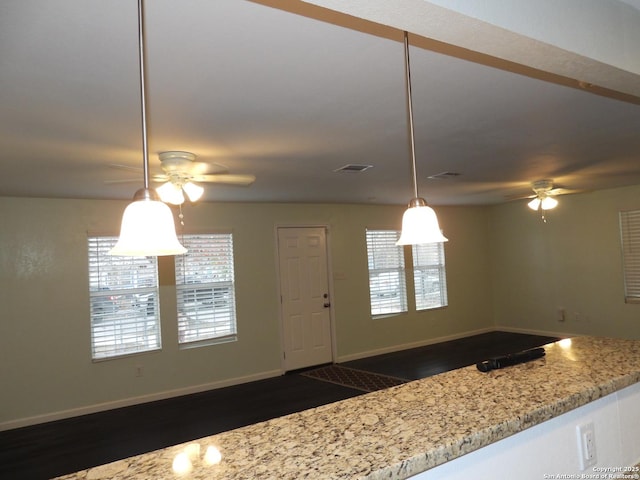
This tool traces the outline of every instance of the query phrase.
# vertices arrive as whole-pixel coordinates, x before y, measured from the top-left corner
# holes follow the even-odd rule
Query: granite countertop
[[[521,431],[640,381],[640,341],[587,337],[579,337],[545,346],[547,356],[527,363],[483,373],[471,366],[368,394],[134,457],[59,478],[67,480],[102,479],[123,480],[150,479],[303,479],[404,479]]]

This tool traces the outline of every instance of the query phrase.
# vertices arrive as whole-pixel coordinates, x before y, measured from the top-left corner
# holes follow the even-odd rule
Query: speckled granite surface
[[[76,479],[212,479],[403,479],[482,447],[640,381],[640,341],[580,337],[572,339],[571,346],[562,346],[560,342],[546,346],[546,357],[527,363],[482,374],[472,366],[280,418],[131,458],[59,478],[67,480]]]

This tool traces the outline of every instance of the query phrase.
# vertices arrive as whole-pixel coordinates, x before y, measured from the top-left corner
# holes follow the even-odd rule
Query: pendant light
[[[404,245],[447,242],[449,240],[444,237],[440,229],[435,211],[429,206],[424,198],[419,198],[417,180],[412,102],[408,34],[405,30],[404,35],[405,69],[407,105],[409,124],[409,142],[411,158],[411,169],[413,182],[414,198],[409,202],[408,207],[403,216],[401,235],[396,245]]]
[[[123,214],[120,236],[114,248],[109,251],[109,255],[128,256],[158,256],[184,254],[187,250],[179,242],[176,235],[173,215],[169,207],[160,200],[155,190],[149,187],[149,165],[147,135],[144,64],[144,23],[143,0],[138,0],[138,30],[140,85],[142,128],[143,164],[144,187],[135,193],[132,203],[128,205]]]

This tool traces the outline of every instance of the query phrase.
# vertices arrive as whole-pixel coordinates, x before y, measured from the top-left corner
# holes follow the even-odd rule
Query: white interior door
[[[333,359],[331,330],[329,288],[327,266],[326,233],[324,227],[301,227],[299,228],[278,228],[278,241],[283,342],[284,350],[284,370],[288,371],[325,363],[330,363]]]

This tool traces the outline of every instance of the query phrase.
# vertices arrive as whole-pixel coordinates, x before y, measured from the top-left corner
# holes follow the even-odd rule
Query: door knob
[[[330,307],[331,304],[327,302],[328,303],[324,303],[323,305],[325,309],[326,308]]]

